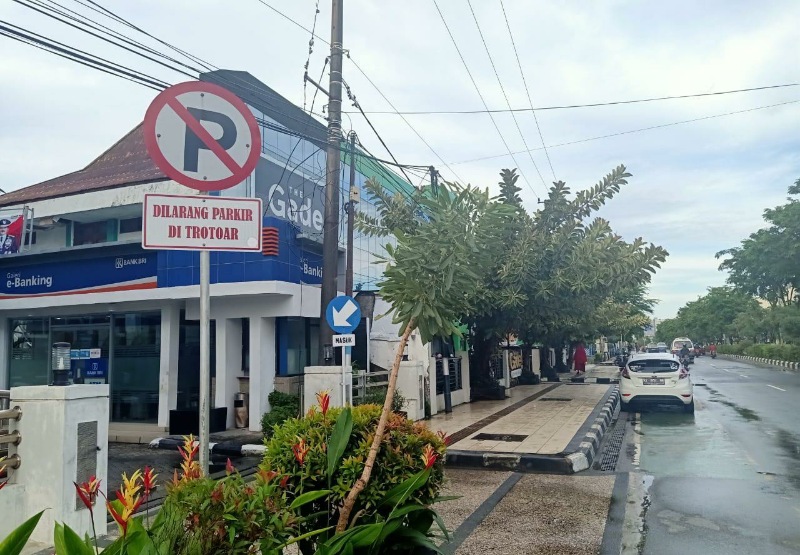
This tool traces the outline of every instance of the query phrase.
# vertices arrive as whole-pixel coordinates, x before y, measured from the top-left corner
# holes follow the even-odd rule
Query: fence
[[[382,391],[385,398],[385,391],[388,385],[389,370],[385,371],[372,371],[368,373],[364,371],[353,374],[353,383],[352,396],[354,405],[363,404],[369,400],[371,394],[376,394]]]
[[[461,357],[455,357],[446,359],[439,359],[436,362],[436,390],[437,394],[444,394],[444,389],[445,377],[443,369],[443,365],[445,360],[447,361],[448,365],[450,385],[450,392],[462,389],[463,385],[462,380],[462,372]]]
[[[20,407],[10,408],[10,390],[0,390],[0,461],[1,459],[0,468],[5,466],[7,470],[20,468],[21,460],[17,454],[9,455],[8,445],[18,445],[21,440],[21,435],[18,430],[9,431],[9,421],[14,420],[19,420],[22,413]]]

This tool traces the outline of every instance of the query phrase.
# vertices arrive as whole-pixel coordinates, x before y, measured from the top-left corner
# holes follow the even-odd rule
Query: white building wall
[[[161,309],[161,346],[159,384],[159,395],[158,426],[167,429],[169,422],[169,411],[177,408],[178,372],[178,365],[180,329],[180,304],[172,304]]]
[[[233,395],[239,392],[239,377],[243,375],[241,370],[242,366],[242,326],[241,319],[235,318],[224,318],[216,320],[216,371],[214,407],[227,407],[227,428],[233,428],[235,417],[233,406]]]
[[[250,330],[250,385],[249,430],[254,431],[260,431],[260,425],[261,415],[270,410],[268,399],[269,393],[273,391],[276,369],[275,318],[251,317],[249,322]]]

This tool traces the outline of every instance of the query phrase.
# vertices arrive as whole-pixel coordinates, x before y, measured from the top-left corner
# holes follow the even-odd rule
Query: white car
[[[682,365],[677,357],[669,353],[647,353],[633,356],[622,370],[620,382],[621,410],[626,411],[631,410],[631,406],[652,405],[667,405],[680,406],[687,413],[694,413],[693,385],[687,368]]]

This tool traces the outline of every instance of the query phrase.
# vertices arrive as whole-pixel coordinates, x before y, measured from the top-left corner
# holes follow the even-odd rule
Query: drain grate
[[[625,426],[623,425],[618,428],[609,438],[604,450],[599,466],[600,471],[614,471],[616,467],[619,458],[625,431]]]
[[[574,400],[571,398],[550,397],[548,398],[542,398],[538,400],[542,402],[546,401],[563,402],[568,402]]]
[[[509,442],[521,442],[528,437],[527,435],[511,434],[502,434],[479,433],[471,439],[478,440],[504,441]]]

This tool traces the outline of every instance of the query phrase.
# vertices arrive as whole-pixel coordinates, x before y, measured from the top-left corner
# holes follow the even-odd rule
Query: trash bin
[[[234,394],[234,405],[235,427],[238,428],[244,428],[248,427],[249,423],[247,400],[247,394],[239,392]]]

